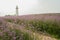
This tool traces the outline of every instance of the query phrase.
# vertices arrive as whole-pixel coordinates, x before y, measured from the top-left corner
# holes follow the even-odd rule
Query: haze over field
[[[60,13],[60,0],[0,0],[0,16],[9,15],[7,14],[14,15],[15,13],[15,8],[17,4],[19,8],[19,15],[25,15],[30,14],[34,14],[47,13]]]

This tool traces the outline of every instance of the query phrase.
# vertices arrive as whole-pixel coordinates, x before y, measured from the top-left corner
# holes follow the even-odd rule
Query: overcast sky
[[[11,15],[15,14],[15,8],[17,4],[19,8],[19,15],[34,14],[37,13],[35,14],[40,13],[60,13],[60,0],[0,0],[0,16],[6,15],[10,14]]]

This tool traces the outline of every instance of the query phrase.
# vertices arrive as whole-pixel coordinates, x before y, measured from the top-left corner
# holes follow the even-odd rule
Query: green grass
[[[60,26],[55,19],[55,21],[48,20],[46,21],[39,20],[38,22],[38,20],[36,21],[32,20],[34,21],[30,21],[29,24],[33,26],[31,27],[30,25],[29,28],[30,26],[33,31],[44,32],[42,33],[47,33],[56,38],[60,39]]]
[[[26,27],[27,30],[31,30],[37,32],[35,31],[40,32],[46,33],[52,36],[53,37],[58,38],[56,39],[60,39],[60,20],[59,22],[55,20],[48,20],[44,21],[40,20],[31,20],[29,21],[19,20],[20,19],[16,20],[16,24],[22,25],[20,24],[23,23]],[[29,35],[28,33],[23,33],[24,35],[24,40],[29,40]],[[7,21],[9,22],[13,22],[13,20],[8,19]],[[20,32],[16,31],[18,35],[18,33]],[[32,40],[34,38],[30,38]]]

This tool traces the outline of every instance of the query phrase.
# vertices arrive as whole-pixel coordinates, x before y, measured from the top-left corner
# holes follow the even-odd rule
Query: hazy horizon
[[[19,8],[19,15],[22,15],[33,14],[46,13],[60,13],[60,0],[0,0],[0,16],[9,15],[14,15],[16,10],[15,9],[17,4]]]

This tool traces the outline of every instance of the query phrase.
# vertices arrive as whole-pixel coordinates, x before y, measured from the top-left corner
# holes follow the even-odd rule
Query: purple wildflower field
[[[49,20],[56,21],[58,25],[59,25],[60,21],[60,14],[56,14],[58,13],[54,14],[38,14],[40,15],[36,14],[34,15],[30,15],[16,16],[8,16],[0,17],[0,40],[34,40],[34,39],[38,40],[42,39],[40,40],[45,40],[45,38],[47,39],[46,40],[50,39],[51,40],[58,40],[52,37],[49,36],[51,35],[44,35],[44,33],[39,34],[41,33],[35,31],[37,31],[37,28],[36,30],[30,29],[30,25],[31,27],[33,24],[32,25],[27,22],[31,21],[35,21],[33,20],[37,21],[40,20],[44,21]],[[37,34],[34,35],[35,32]],[[29,27],[25,27],[28,26],[29,26]],[[33,26],[32,28],[34,28]],[[55,29],[54,28],[54,30],[55,30]],[[58,30],[58,32],[59,32],[59,31]],[[35,36],[35,39],[34,37]],[[40,36],[41,36],[41,37],[40,38]],[[46,36],[47,37],[45,37],[45,36]],[[59,27],[60,27],[60,26],[59,26]]]

